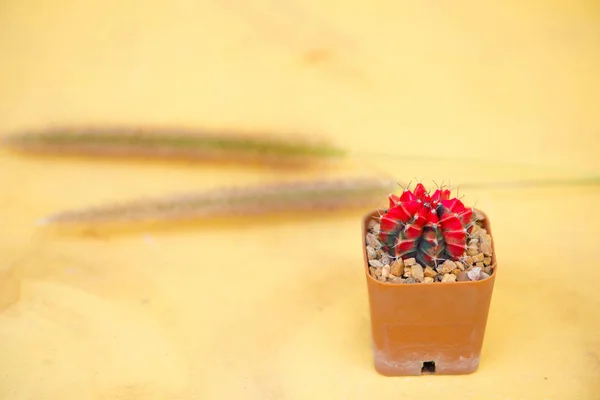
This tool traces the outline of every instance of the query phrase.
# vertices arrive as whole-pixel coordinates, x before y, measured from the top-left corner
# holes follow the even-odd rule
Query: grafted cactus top
[[[444,260],[457,260],[466,252],[468,230],[474,221],[473,209],[467,207],[457,198],[450,198],[451,190],[443,189],[437,189],[431,196],[420,182],[413,191],[407,189],[399,196],[392,194],[389,199],[390,203],[389,208],[380,218],[380,229],[379,238],[385,251],[395,257],[405,259],[415,257],[420,264],[432,266]]]

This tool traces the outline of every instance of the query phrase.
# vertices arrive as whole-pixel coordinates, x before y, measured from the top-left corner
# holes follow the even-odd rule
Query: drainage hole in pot
[[[435,372],[435,362],[433,361],[427,361],[422,364],[421,374],[434,374]]]

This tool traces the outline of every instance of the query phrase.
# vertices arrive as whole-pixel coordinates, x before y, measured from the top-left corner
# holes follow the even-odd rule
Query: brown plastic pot
[[[376,210],[364,216],[362,229],[363,237],[364,271],[366,276],[369,301],[374,365],[377,372],[386,376],[410,376],[427,374],[446,375],[468,374],[474,372],[478,369],[480,357],[497,268],[493,236],[492,240],[492,262],[496,267],[490,277],[483,280],[475,281],[398,284],[379,281],[370,275],[365,242],[369,221],[381,211]],[[484,228],[492,235],[487,215],[481,213],[485,216]]]

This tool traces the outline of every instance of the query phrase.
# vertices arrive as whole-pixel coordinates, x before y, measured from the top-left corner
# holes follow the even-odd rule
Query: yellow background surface
[[[37,219],[60,209],[236,183],[252,183],[294,178],[293,174],[232,167],[28,157],[1,152],[0,163],[0,399],[416,399],[433,397],[459,399],[600,399],[600,270],[596,264],[600,226],[598,189],[591,187],[469,190],[467,197],[490,215],[499,266],[480,368],[474,375],[452,377],[383,378],[372,367],[367,299],[362,264],[359,212],[315,218],[294,218],[234,224],[195,224],[114,232],[87,231],[82,235],[63,235],[38,228]],[[50,125],[168,124],[173,126],[256,129],[324,135],[359,155],[344,167],[303,176],[386,171],[405,181],[416,177],[463,182],[600,173],[600,8],[592,1],[405,2],[279,1],[19,1],[3,1],[0,9],[0,135]],[[419,156],[475,159],[470,161],[432,161]],[[383,151],[397,155],[386,159],[366,154]]]

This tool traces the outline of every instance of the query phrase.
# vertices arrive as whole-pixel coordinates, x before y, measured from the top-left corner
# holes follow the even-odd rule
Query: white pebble
[[[382,276],[387,278],[388,277],[390,276],[390,266],[388,265],[384,265],[382,269]]]
[[[467,272],[467,274],[470,280],[473,281],[479,280],[481,275],[481,269],[480,267],[476,267],[471,270]]]

